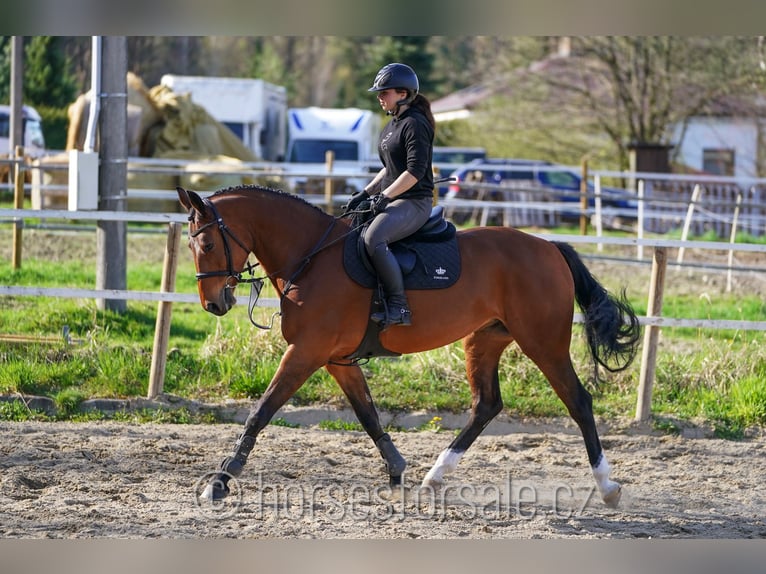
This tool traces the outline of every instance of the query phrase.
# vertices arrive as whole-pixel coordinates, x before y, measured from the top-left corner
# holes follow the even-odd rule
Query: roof
[[[554,54],[493,80],[475,84],[434,100],[430,106],[437,120],[445,120],[465,118],[470,116],[472,110],[478,107],[492,96],[512,93],[513,86],[527,78],[538,76],[545,76],[562,85],[576,85],[593,93],[595,89],[605,98],[610,98],[610,91],[600,74],[596,73],[601,66],[600,61],[584,59],[578,56],[563,56]],[[722,96],[709,103],[696,115],[733,118],[749,117],[766,115],[766,96],[761,95],[755,98],[735,93]],[[681,90],[688,93],[688,98],[692,99],[700,90],[696,86],[689,85]]]

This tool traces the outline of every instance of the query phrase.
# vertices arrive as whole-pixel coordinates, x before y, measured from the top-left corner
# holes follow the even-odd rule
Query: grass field
[[[27,343],[0,342],[0,394],[44,395],[55,398],[62,416],[77,416],[76,404],[89,397],[133,397],[146,395],[157,307],[156,303],[130,302],[124,315],[100,311],[92,300],[5,296],[0,311],[0,335],[25,335]],[[749,426],[766,424],[766,338],[762,332],[667,328],[662,331],[653,405],[654,425],[670,430],[689,420],[713,425],[721,436],[740,437]],[[174,304],[164,392],[198,400],[209,401],[260,396],[275,371],[285,346],[278,329],[264,333],[251,325],[242,305],[220,319],[204,312],[198,304]],[[462,346],[455,344],[434,351],[393,359],[374,359],[364,366],[376,402],[380,408],[462,411],[470,407],[470,394],[465,380]],[[19,271],[10,269],[10,228],[0,228],[0,242],[6,251],[0,263],[0,285],[95,288],[95,233],[25,230],[23,266]],[[766,320],[763,279],[757,277],[732,294],[724,292],[721,275],[686,270],[669,275],[663,315],[672,317]],[[523,416],[566,416],[565,409],[535,366],[515,346],[506,350],[500,371],[501,387],[507,411]],[[128,289],[159,291],[165,238],[164,233],[129,233]],[[576,246],[596,275],[612,292],[624,287],[638,314],[645,314],[649,267],[587,259],[596,252],[594,246]],[[596,413],[602,417],[634,415],[640,356],[627,371],[606,377],[607,382],[596,388],[591,385]],[[293,404],[345,404],[345,399],[329,375],[322,371],[315,374],[295,395]],[[571,352],[582,379],[587,382],[592,373],[580,327],[576,326]],[[177,280],[177,292],[196,293],[192,260],[183,246]],[[66,325],[75,341],[71,346],[61,340],[35,342],[36,337],[58,337]],[[0,404],[0,419],[28,416],[12,406]],[[259,323],[267,323],[274,310],[257,309]],[[239,298],[246,298],[246,291],[238,291]]]

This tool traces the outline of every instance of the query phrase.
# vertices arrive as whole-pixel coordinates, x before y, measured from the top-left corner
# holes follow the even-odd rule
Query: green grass
[[[18,344],[0,341],[0,394],[44,395],[54,399],[60,417],[76,420],[100,415],[80,412],[77,407],[85,399],[95,397],[133,397],[146,395],[157,309],[156,303],[130,302],[124,315],[100,310],[92,300],[34,297],[4,297],[0,309],[0,333],[41,337],[59,337],[66,325],[76,343],[69,345],[61,341]],[[738,438],[751,426],[766,424],[766,338],[763,333],[726,330],[663,328],[652,404],[656,428],[672,432],[685,422],[698,422],[713,426],[719,436]],[[274,331],[264,332],[250,325],[243,305],[219,319],[194,304],[174,304],[164,392],[187,398],[213,402],[231,398],[256,398],[262,394],[274,374],[286,345],[280,336],[278,319]],[[432,351],[393,359],[373,359],[363,366],[377,407],[394,411],[424,410],[462,412],[470,408],[471,398],[465,375],[463,349],[458,343]],[[71,237],[27,230],[30,246],[20,271],[10,269],[10,258],[0,261],[0,285],[94,287],[95,281],[94,247],[84,247],[84,233]],[[567,416],[566,410],[538,369],[514,345],[505,352],[500,368],[501,393],[508,412],[527,417]],[[709,289],[679,289],[670,279],[662,314],[677,317],[751,320],[765,320],[766,304],[761,296],[744,293],[725,294]],[[571,350],[576,369],[594,396],[594,411],[600,417],[633,417],[640,358],[625,372],[606,376],[606,382],[597,388],[590,384],[592,369],[579,324],[575,328]],[[165,237],[143,234],[129,239],[128,286],[135,290],[159,290]],[[295,405],[324,404],[347,406],[344,395],[326,371],[318,371],[298,391],[290,402]],[[185,422],[201,420],[182,411],[121,414],[122,419],[140,422]],[[178,270],[177,291],[196,293],[192,259],[183,251]],[[0,403],[0,419],[14,420],[46,417],[13,403]],[[63,243],[76,252],[75,261],[47,256],[50,241]],[[634,288],[628,292],[638,314],[646,313],[646,292]],[[256,320],[267,324],[273,309],[256,309]],[[617,278],[606,275],[604,281],[610,289]],[[0,229],[0,241],[10,234]],[[275,296],[268,290],[262,297]]]

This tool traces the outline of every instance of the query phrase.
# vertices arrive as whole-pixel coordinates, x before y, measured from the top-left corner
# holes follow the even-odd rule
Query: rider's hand
[[[343,212],[346,213],[356,210],[360,204],[369,199],[368,195],[363,189],[354,193],[349,200],[348,203],[343,206]]]
[[[391,200],[386,196],[380,193],[372,197],[371,202],[371,211],[374,217],[375,216],[384,211]]]

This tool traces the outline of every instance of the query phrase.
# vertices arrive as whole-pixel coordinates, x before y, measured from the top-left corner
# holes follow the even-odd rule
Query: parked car
[[[541,160],[488,158],[471,162],[458,168],[450,174],[451,181],[446,195],[449,198],[470,198],[471,193],[468,188],[461,186],[467,182],[501,185],[510,182],[530,182],[537,189],[562,192],[554,197],[556,201],[565,201],[580,202],[581,175],[572,168]],[[603,205],[628,208],[636,206],[636,201],[630,198],[626,190],[601,186]],[[588,193],[594,193],[594,185],[588,181]],[[589,205],[594,205],[594,197],[589,197]]]
[[[540,201],[572,202],[579,204],[580,196],[581,175],[573,168],[541,160],[488,158],[481,160],[476,160],[461,166],[450,174],[451,180],[445,198],[474,199],[482,199],[490,201],[506,201],[514,191],[526,191],[539,194]],[[626,190],[601,186],[602,206],[636,210],[637,203]],[[579,217],[579,210],[561,213],[564,218]],[[594,185],[588,181],[588,193],[593,194],[595,190]],[[596,203],[592,194],[588,200],[590,207]],[[486,184],[498,185],[498,188],[487,188]],[[471,188],[472,184],[482,184]]]
[[[434,146],[433,151],[432,162],[434,169],[434,178],[438,179],[452,172],[457,166],[480,160],[485,160],[487,156],[486,149],[479,147],[468,147]],[[440,196],[444,196],[448,190],[447,184],[436,185]]]
[[[45,152],[45,141],[42,128],[42,120],[37,110],[30,106],[24,105],[22,108],[22,127],[23,141],[18,143],[24,146],[24,151],[26,155],[34,157],[41,155]],[[0,156],[6,156],[13,155],[15,150],[9,150],[10,115],[12,111],[9,105],[0,105]]]

